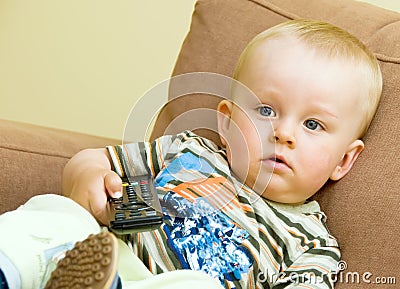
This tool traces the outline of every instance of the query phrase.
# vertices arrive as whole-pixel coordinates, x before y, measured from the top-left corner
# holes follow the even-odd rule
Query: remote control
[[[148,231],[156,229],[163,223],[163,216],[159,200],[154,185],[153,177],[149,174],[148,175],[134,176],[129,176],[123,180],[123,196],[120,198],[110,198],[108,204],[110,222],[109,226],[112,231],[118,234],[129,234],[144,231]]]

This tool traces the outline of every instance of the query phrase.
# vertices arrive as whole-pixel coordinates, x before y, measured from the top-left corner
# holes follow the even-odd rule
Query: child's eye
[[[267,117],[274,117],[276,115],[272,108],[268,106],[261,106],[263,107],[259,107],[258,110],[261,115]]]
[[[311,130],[315,130],[322,129],[322,127],[317,121],[313,120],[306,120],[304,124],[306,127],[307,128]]]

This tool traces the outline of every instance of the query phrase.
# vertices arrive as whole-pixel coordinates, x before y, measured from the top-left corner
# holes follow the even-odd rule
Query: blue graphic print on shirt
[[[182,207],[188,208],[190,212],[190,217],[171,217],[172,213],[166,216],[166,221],[163,228],[168,238],[169,245],[175,253],[182,264],[182,268],[186,269],[201,270],[218,279],[223,283],[223,280],[237,281],[241,279],[241,274],[247,272],[253,263],[250,256],[245,247],[241,246],[241,243],[248,238],[248,233],[237,226],[221,212],[207,207],[210,205],[204,200],[192,203],[172,192],[168,192],[164,197],[163,203],[164,207],[167,211],[174,211]],[[211,214],[207,214],[203,211],[211,211]]]
[[[237,281],[241,279],[241,274],[248,272],[253,263],[251,255],[242,244],[249,236],[247,232],[238,226],[222,212],[216,209],[204,198],[200,197],[190,201],[172,191],[170,191],[163,196],[161,201],[165,216],[165,222],[162,229],[166,232],[169,247],[174,251],[181,264],[184,269],[200,270],[205,272],[211,276],[220,280],[223,285],[224,280]],[[184,171],[189,174],[191,170],[198,170],[200,165],[203,173],[213,169],[212,167],[207,164],[202,163],[202,160],[191,153],[186,153],[173,161],[171,166],[161,172],[156,181],[157,185],[165,184],[167,180],[174,180],[173,174]],[[195,177],[199,177],[197,173]]]
[[[186,152],[173,160],[156,178],[156,186],[164,187],[167,183],[175,180],[179,180],[183,177],[188,178],[181,181],[187,181],[190,177],[193,172],[197,172],[207,176],[215,172],[215,168],[205,160],[196,156],[190,152]],[[180,175],[181,172],[185,173]]]

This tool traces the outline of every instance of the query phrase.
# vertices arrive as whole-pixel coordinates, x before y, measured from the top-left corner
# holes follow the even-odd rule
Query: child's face
[[[273,201],[285,203],[301,203],[318,191],[328,179],[337,180],[343,177],[349,170],[363,148],[363,142],[357,139],[363,117],[360,106],[361,96],[367,94],[362,76],[352,64],[339,60],[331,60],[317,55],[314,51],[293,39],[279,39],[266,42],[255,47],[245,62],[238,79],[255,93],[256,98],[233,95],[234,103],[224,100],[219,104],[219,130],[227,149],[228,158],[232,171],[237,177],[264,197]]]

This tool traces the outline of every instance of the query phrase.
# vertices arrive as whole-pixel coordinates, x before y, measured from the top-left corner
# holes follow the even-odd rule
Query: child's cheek
[[[332,156],[328,153],[330,149],[322,147],[320,151],[316,152],[310,154],[306,161],[304,160],[306,164],[305,169],[308,175],[307,180],[314,185],[312,186],[318,188],[324,184],[328,180],[330,175],[332,171],[336,165],[334,164]]]

